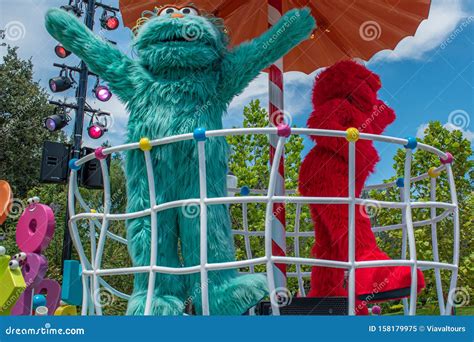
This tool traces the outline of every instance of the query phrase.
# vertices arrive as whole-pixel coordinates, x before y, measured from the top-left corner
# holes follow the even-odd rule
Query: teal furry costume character
[[[46,25],[48,32],[68,49],[85,61],[90,69],[108,82],[111,89],[125,103],[130,115],[128,125],[128,142],[137,142],[144,137],[154,139],[192,132],[199,127],[214,130],[223,128],[222,118],[230,101],[244,89],[259,73],[310,35],[316,24],[308,9],[296,9],[289,12],[271,29],[258,38],[230,49],[222,20],[211,16],[166,13],[148,20],[138,32],[133,44],[140,58],[134,61],[91,32],[72,15],[56,8],[47,12]],[[196,143],[192,140],[156,147],[151,150],[158,204],[182,199],[199,198],[198,163]],[[158,231],[158,265],[172,267],[200,265],[199,215],[186,215],[186,210],[176,208],[157,213]],[[209,293],[210,313],[216,315],[234,315],[243,313],[268,294],[264,275],[240,275],[234,269],[209,272]],[[153,315],[181,315],[186,301],[192,299],[197,314],[201,314],[200,274],[184,276],[157,274],[152,309]],[[226,205],[213,205],[208,207],[208,263],[233,261],[235,257],[229,212]],[[128,151],[126,159],[126,171],[128,198],[128,213],[150,208],[147,177],[143,152],[139,150]],[[228,147],[224,138],[208,138],[206,145],[207,197],[223,197],[227,195],[226,182]],[[150,265],[150,217],[129,220],[127,230],[129,250],[134,266]],[[147,292],[148,274],[136,274],[133,293],[129,302],[127,313],[133,315],[143,315]],[[198,33],[197,38],[187,39],[185,33],[190,24]]]

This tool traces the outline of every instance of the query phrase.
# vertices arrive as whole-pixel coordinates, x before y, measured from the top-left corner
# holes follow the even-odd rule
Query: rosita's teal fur
[[[46,14],[46,27],[50,34],[87,63],[90,69],[108,82],[113,92],[125,103],[130,114],[128,125],[128,142],[137,142],[143,137],[154,139],[192,132],[200,126],[210,130],[222,129],[222,118],[230,101],[244,89],[260,72],[309,36],[316,24],[308,9],[296,9],[289,12],[272,28],[261,36],[230,50],[221,19],[194,15],[175,18],[168,15],[150,19],[139,31],[133,43],[139,58],[133,61],[90,31],[73,16],[61,10],[53,9]],[[153,148],[151,152],[156,188],[157,203],[161,203],[199,197],[198,164],[196,142],[191,140]],[[179,208],[167,210],[158,214],[158,265],[173,267],[200,265],[199,217]],[[243,313],[268,294],[264,275],[238,275],[237,270],[210,271],[208,287],[209,291],[210,313],[216,315],[235,315]],[[157,274],[152,305],[152,315],[181,315],[185,304],[192,300],[198,315],[201,311],[200,274],[184,276]],[[213,205],[208,208],[208,263],[233,261],[235,257],[229,212],[226,205]],[[141,211],[150,207],[149,195],[144,156],[141,150],[131,150],[126,157],[126,170],[129,212]],[[209,138],[206,144],[207,197],[226,197],[226,180],[228,147],[224,138]],[[128,221],[127,232],[130,252],[134,266],[150,265],[150,218],[141,218]],[[127,313],[133,315],[144,314],[148,281],[148,274],[137,274]],[[194,39],[183,39],[188,28],[198,31]]]

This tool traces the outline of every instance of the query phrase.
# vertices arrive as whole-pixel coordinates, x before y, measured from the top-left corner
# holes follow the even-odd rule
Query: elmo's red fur
[[[338,130],[344,131],[351,127],[358,128],[361,133],[381,134],[388,125],[395,120],[395,112],[376,96],[381,86],[380,78],[363,66],[352,61],[342,61],[322,72],[317,78],[313,94],[314,109],[307,123],[308,128]],[[348,197],[348,142],[344,138],[324,137],[313,137],[317,145],[313,148],[302,163],[299,182],[299,191],[303,196],[326,197]],[[323,259],[348,261],[348,205],[311,205],[311,213],[315,228],[316,241],[313,250],[314,258]],[[356,273],[356,310],[359,315],[367,313],[366,302],[387,300],[406,296],[406,288],[410,288],[411,280],[411,271],[409,267],[379,267],[358,269]],[[347,296],[347,278],[343,269],[314,267],[312,271],[310,297]],[[378,248],[365,208],[356,205],[356,261],[388,260],[390,258]],[[379,157],[372,141],[360,140],[356,144],[356,197],[360,197],[366,179],[373,172]],[[423,274],[418,270],[418,291],[424,287]],[[382,292],[386,294],[385,298],[379,297]]]

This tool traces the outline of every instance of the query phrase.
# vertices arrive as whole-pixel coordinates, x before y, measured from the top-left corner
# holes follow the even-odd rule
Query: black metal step
[[[348,299],[345,297],[327,297],[323,298],[292,298],[292,301],[288,305],[280,307],[280,315],[316,315],[314,316],[323,315],[348,315]],[[268,301],[261,301],[256,307],[256,315],[271,315],[271,303]]]

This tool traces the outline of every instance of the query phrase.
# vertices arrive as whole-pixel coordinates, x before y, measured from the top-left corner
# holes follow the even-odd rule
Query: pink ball
[[[372,314],[375,315],[380,315],[381,313],[381,307],[377,305],[374,305],[372,308]]]
[[[290,136],[291,134],[291,128],[289,125],[285,124],[279,124],[277,128],[278,136],[282,137],[286,137],[286,138]]]
[[[102,147],[100,147],[96,149],[94,153],[96,158],[99,160],[102,160],[107,158],[107,157],[103,152],[104,148]]]

